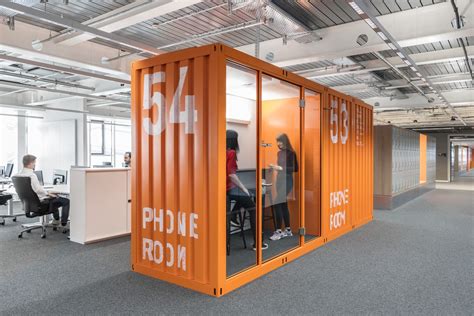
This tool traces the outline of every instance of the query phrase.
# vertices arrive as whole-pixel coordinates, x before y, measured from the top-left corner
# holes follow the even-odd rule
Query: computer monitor
[[[13,168],[14,164],[12,163],[8,163],[6,166],[4,174],[4,177],[10,178],[12,174],[13,170]]]
[[[44,186],[44,182],[43,173],[41,170],[36,170],[38,171],[34,171],[34,172],[36,175],[38,179],[41,186]]]
[[[53,185],[62,184],[67,184],[67,180],[68,172],[67,170],[60,170],[56,169],[54,170],[53,171]]]

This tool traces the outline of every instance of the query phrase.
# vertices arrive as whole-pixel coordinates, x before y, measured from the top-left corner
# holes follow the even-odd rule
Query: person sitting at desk
[[[131,152],[125,152],[124,156],[123,167],[131,167]]]
[[[236,202],[235,207],[244,207],[250,214],[250,224],[253,236],[254,237],[253,250],[256,250],[256,209],[254,201],[253,201],[247,188],[242,183],[236,173],[238,169],[237,162],[237,152],[239,151],[238,138],[238,133],[233,130],[226,130],[226,173],[227,177],[226,184],[226,190],[227,198]],[[268,248],[267,243],[262,243],[262,249],[264,250]]]
[[[26,177],[30,177],[31,181],[31,185],[33,190],[38,196],[40,200],[50,199],[51,206],[58,210],[53,213],[54,219],[51,224],[55,225],[59,225],[60,222],[62,226],[66,226],[68,220],[70,203],[69,199],[57,196],[56,194],[46,192],[40,183],[34,171],[36,163],[36,156],[27,154],[23,158],[23,169],[17,174],[14,176]],[[60,219],[59,212],[58,208],[62,208],[61,213],[61,222]]]

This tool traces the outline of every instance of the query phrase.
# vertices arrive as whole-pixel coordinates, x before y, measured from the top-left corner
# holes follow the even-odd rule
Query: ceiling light
[[[426,79],[425,78],[421,78],[422,81],[426,82]]]
[[[410,61],[406,59],[403,59],[404,63],[408,65],[409,66],[411,66],[412,65]]]
[[[398,50],[396,53],[399,57],[403,59],[404,58],[406,57],[400,52]]]
[[[368,18],[364,20],[366,21],[366,23],[373,29],[377,28],[377,27],[374,23],[373,21]]]
[[[349,5],[360,15],[364,14],[364,10],[363,12],[361,9],[355,2],[351,1],[350,3],[349,1]]]
[[[397,47],[392,43],[388,43],[388,46],[393,50],[397,50]]]
[[[410,69],[415,72],[418,70],[414,67],[412,66],[411,66]]]
[[[377,33],[384,41],[388,40],[388,39],[384,33],[382,32],[377,32]]]
[[[422,77],[421,73],[417,72],[416,74],[418,77]]]

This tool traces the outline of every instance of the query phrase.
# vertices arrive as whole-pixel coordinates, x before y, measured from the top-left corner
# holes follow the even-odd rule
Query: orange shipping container
[[[221,296],[372,220],[373,187],[372,108],[361,101],[340,93],[226,46],[215,44],[165,54],[134,63],[132,73],[132,114],[134,159],[132,163],[132,227],[131,270],[215,296]]]

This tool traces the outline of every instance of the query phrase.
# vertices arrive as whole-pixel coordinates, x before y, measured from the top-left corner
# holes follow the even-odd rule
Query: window
[[[123,157],[125,152],[131,151],[131,131],[130,120],[124,119],[99,119],[90,117],[88,122],[89,140],[89,166],[105,166],[122,167]]]
[[[8,163],[14,163],[14,173],[18,168],[17,164],[18,148],[18,121],[17,117],[8,116],[4,116],[0,115],[0,165],[4,166]]]

